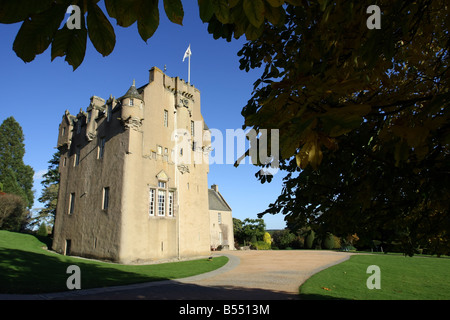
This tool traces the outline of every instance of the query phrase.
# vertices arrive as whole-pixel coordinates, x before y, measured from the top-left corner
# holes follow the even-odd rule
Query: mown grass
[[[0,293],[8,293],[25,294],[67,291],[66,281],[71,274],[66,273],[68,266],[73,265],[80,267],[81,275],[81,289],[123,285],[163,280],[183,278],[211,271],[221,267],[227,263],[228,257],[216,257],[211,260],[205,259],[148,265],[123,265],[96,261],[60,255],[43,249],[45,244],[32,235],[16,233],[0,230]]]
[[[415,256],[409,257],[394,255],[365,255],[359,254],[353,256],[347,261],[324,270],[308,279],[299,289],[301,299],[340,299],[363,300],[450,300],[450,259],[446,258],[426,257]],[[380,279],[381,289],[368,289],[366,281],[373,273],[367,273],[367,268],[372,265],[377,265],[380,269]]]

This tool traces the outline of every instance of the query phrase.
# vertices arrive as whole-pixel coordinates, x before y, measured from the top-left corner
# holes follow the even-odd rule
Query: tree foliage
[[[43,176],[43,180],[41,183],[43,187],[42,193],[39,199],[38,198],[39,202],[44,204],[44,208],[39,211],[39,215],[34,219],[34,225],[38,224],[47,223],[50,225],[54,225],[54,220],[56,215],[56,211],[58,196],[60,177],[59,169],[60,153],[58,150],[53,156],[49,162],[48,160],[49,166],[47,172]]]
[[[34,202],[33,181],[34,171],[31,166],[24,164],[23,159],[25,152],[24,137],[22,129],[18,122],[12,117],[8,117],[0,126],[0,180],[3,186],[3,192],[13,194],[20,196],[23,200],[27,208],[31,208]]]
[[[21,230],[24,226],[27,215],[27,212],[24,200],[20,196],[12,194],[0,194],[0,229],[16,232]]]
[[[140,37],[146,42],[156,31],[160,21],[160,11],[164,11],[170,21],[179,25],[183,24],[184,12],[181,0],[162,0],[163,10],[160,9],[158,0],[104,0],[105,13],[99,5],[100,0],[18,0],[14,1],[6,0],[0,0],[0,23],[22,23],[13,45],[13,49],[24,62],[32,62],[37,55],[43,53],[51,45],[51,60],[62,56],[75,70],[79,67],[84,59],[88,38],[97,51],[104,56],[108,55],[114,50],[116,39],[114,28],[109,21],[107,17],[113,18],[119,27],[128,27],[136,23]],[[202,21],[208,23],[208,30],[216,38],[223,37],[231,40],[232,34],[236,39],[245,34],[248,39],[255,39],[262,33],[265,21],[278,25],[284,23],[284,9],[281,5],[286,1],[274,0],[198,0],[199,14]],[[66,12],[73,14],[73,10],[67,10],[71,6],[77,6],[80,10],[79,28],[69,29],[66,23]],[[299,4],[300,0],[287,0],[286,3]]]
[[[449,148],[450,144],[449,85],[449,4],[444,0],[420,0],[416,1],[382,0],[375,1],[381,10],[381,29],[369,29],[367,9],[374,2],[367,0],[330,1],[278,0],[198,0],[200,20],[208,24],[208,31],[215,37],[230,40],[244,35],[249,41],[239,53],[242,70],[263,68],[262,76],[255,81],[253,95],[242,111],[247,129],[279,129],[280,168],[288,172],[282,194],[263,214],[283,212],[290,223],[300,226],[310,225],[319,232],[329,232],[341,236],[358,232],[358,236],[387,241],[401,241],[404,252],[411,254],[418,245],[425,246],[437,252],[447,251],[450,245],[449,204]],[[88,36],[100,54],[107,55],[113,50],[115,42],[114,30],[98,5],[99,0],[22,0],[12,1],[0,0],[0,23],[23,22],[12,47],[19,57],[28,62],[52,45],[52,57],[65,56],[66,61],[76,69],[83,60]],[[146,41],[157,29],[159,21],[158,1],[143,1],[105,0],[106,13],[120,26],[127,27],[136,22],[142,39]],[[78,5],[82,10],[81,29],[74,31],[60,26],[68,4]],[[183,12],[181,0],[163,0],[164,11],[171,22],[182,24]],[[261,182],[270,181],[270,176],[257,174]]]

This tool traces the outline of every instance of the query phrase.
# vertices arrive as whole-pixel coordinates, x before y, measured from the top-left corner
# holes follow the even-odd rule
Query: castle
[[[209,170],[208,161],[193,161],[209,155],[211,142],[207,139],[209,130],[201,114],[199,89],[177,77],[173,78],[166,75],[159,69],[154,67],[150,70],[149,83],[139,88],[134,83],[124,95],[117,99],[111,96],[108,100],[93,96],[86,111],[82,110],[75,116],[66,111],[60,124],[57,146],[60,151],[60,184],[54,231],[53,249],[58,253],[108,260],[126,264],[133,263],[187,258],[209,255],[211,250],[220,246],[226,249],[234,249],[232,214],[230,207],[214,185],[209,190],[207,177]]]

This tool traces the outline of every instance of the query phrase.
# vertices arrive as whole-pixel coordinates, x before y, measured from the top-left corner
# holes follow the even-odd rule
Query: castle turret
[[[122,122],[126,128],[131,128],[129,127],[138,128],[141,126],[144,119],[143,114],[144,101],[142,96],[137,90],[135,86],[135,82],[133,79],[133,84],[126,93],[126,94],[118,99],[121,103],[122,107],[121,118]]]

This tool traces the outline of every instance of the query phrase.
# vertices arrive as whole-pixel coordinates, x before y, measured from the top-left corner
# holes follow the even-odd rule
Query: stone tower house
[[[110,260],[122,263],[130,263],[200,256],[209,254],[211,245],[207,174],[210,168],[207,161],[194,162],[193,158],[208,155],[210,141],[194,139],[203,135],[208,129],[201,114],[199,90],[177,77],[171,78],[155,67],[150,70],[149,83],[139,88],[134,83],[121,98],[110,97],[107,101],[95,96],[91,98],[90,104],[86,111],[82,110],[75,116],[66,111],[59,128],[58,148],[61,152],[60,172],[61,176],[57,212],[54,229],[54,250],[61,253]]]

